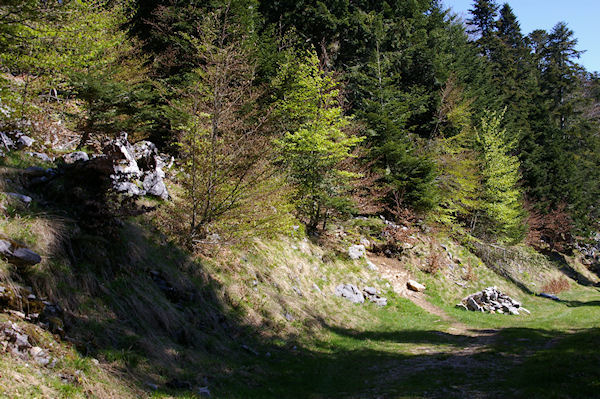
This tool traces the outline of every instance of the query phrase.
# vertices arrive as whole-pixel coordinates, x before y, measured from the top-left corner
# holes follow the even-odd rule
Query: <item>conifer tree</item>
[[[479,222],[484,234],[488,234],[502,242],[516,242],[522,239],[525,231],[522,193],[519,187],[519,159],[510,154],[516,143],[508,141],[506,130],[501,127],[503,113],[492,112],[486,117],[482,118],[480,127],[477,133],[477,139],[480,147],[483,183],[483,199],[484,221]]]
[[[469,10],[472,16],[467,22],[471,27],[467,32],[471,34],[475,34],[477,38],[476,42],[481,51],[484,56],[489,57],[496,43],[496,18],[498,14],[498,6],[494,0],[476,0],[473,5],[473,8]]]

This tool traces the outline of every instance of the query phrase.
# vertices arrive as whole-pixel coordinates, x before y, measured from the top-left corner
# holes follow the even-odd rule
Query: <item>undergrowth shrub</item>
[[[558,278],[554,278],[546,283],[542,288],[542,292],[547,292],[553,294],[557,294],[561,292],[569,290],[570,286],[569,282],[567,278],[563,276]]]
[[[563,202],[554,209],[546,213],[541,212],[535,209],[530,205],[526,206],[529,213],[527,223],[529,228],[526,239],[527,244],[539,250],[547,249],[562,252],[570,251],[573,239],[571,233],[573,226],[573,222],[566,210],[566,204]]]
[[[443,269],[444,265],[443,259],[445,255],[440,251],[438,247],[432,239],[429,245],[429,254],[423,271],[427,273],[434,274]]]

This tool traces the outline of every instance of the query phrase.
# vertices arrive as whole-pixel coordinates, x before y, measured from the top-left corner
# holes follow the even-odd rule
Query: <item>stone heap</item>
[[[465,298],[458,304],[455,306],[472,311],[518,315],[520,311],[529,315],[530,313],[528,310],[522,307],[521,303],[511,298],[507,295],[503,293],[496,287],[489,287],[481,291],[470,295]]]

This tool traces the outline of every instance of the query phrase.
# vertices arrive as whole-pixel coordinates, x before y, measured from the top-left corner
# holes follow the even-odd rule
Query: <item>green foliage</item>
[[[455,78],[450,76],[443,91],[438,122],[440,136],[435,139],[433,144],[440,176],[436,180],[440,194],[440,201],[433,215],[434,220],[447,226],[455,228],[457,223],[462,223],[468,227],[472,224],[475,213],[481,206],[481,200],[482,180],[476,133],[470,122],[471,118],[470,101],[464,99],[461,88],[457,86]]]
[[[510,154],[516,143],[508,141],[506,131],[501,126],[502,118],[504,113],[491,112],[488,117],[482,118],[480,128],[477,132],[477,140],[481,149],[483,186],[483,207],[485,214],[485,221],[482,227],[501,241],[508,242],[516,242],[522,240],[524,233],[524,212],[522,202],[522,192],[519,186],[519,160],[514,156]]]
[[[297,204],[299,212],[308,219],[307,227],[314,230],[322,220],[324,225],[332,211],[348,212],[351,205],[347,196],[349,180],[357,175],[341,169],[340,163],[351,157],[351,151],[354,146],[361,142],[362,138],[346,134],[346,130],[352,122],[343,113],[340,101],[339,85],[332,76],[321,69],[317,55],[313,52],[296,54],[292,52],[281,68],[275,84],[283,90],[283,97],[276,102],[276,112],[279,120],[286,132],[282,138],[275,141],[280,154],[280,160],[287,170],[291,181],[297,189]]]
[[[261,188],[272,191],[272,175],[269,164],[268,132],[265,127],[265,115],[261,113],[258,100],[262,94],[262,89],[254,85],[256,59],[251,50],[251,32],[245,30],[238,17],[224,7],[205,15],[202,21],[202,37],[185,36],[197,53],[203,64],[186,75],[186,84],[183,88],[171,87],[166,94],[171,99],[167,111],[173,127],[179,134],[178,147],[183,170],[180,180],[186,191],[182,194],[185,199],[181,212],[189,226],[187,236],[189,240],[205,239],[212,224],[236,209],[240,217],[239,224],[244,223],[240,214],[241,204],[250,203],[248,196],[253,195],[256,200],[265,195]]]

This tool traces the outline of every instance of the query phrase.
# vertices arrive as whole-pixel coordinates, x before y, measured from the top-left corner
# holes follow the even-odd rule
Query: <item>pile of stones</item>
[[[458,304],[455,306],[471,311],[518,315],[521,313],[531,314],[528,310],[522,307],[521,303],[513,299],[507,295],[501,292],[496,286],[492,287],[489,287],[479,292],[470,295],[465,298]]]
[[[380,296],[378,290],[373,287],[364,287],[361,291],[356,285],[350,284],[339,284],[335,289],[335,295],[346,299],[354,303],[364,303],[366,299],[380,306],[387,306],[387,299]]]

